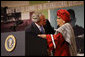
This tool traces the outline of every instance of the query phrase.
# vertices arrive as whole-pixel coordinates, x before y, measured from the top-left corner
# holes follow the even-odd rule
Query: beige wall
[[[18,7],[25,6],[29,5],[29,1],[1,1],[1,7],[6,7],[4,6],[13,7]]]
[[[28,6],[29,5],[29,1],[1,1],[1,7],[7,7],[5,6],[10,7],[17,7]],[[30,17],[29,12],[21,12],[21,18],[22,20],[29,19],[30,19]]]
[[[29,12],[22,12],[21,15],[21,19],[24,20],[30,19],[30,15]]]

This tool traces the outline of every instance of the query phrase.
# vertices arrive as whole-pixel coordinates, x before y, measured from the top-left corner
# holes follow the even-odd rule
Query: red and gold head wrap
[[[58,16],[66,22],[66,23],[70,21],[70,13],[65,9],[61,9],[57,11],[57,16]]]

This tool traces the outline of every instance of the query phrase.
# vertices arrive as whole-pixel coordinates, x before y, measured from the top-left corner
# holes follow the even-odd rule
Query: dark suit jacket
[[[51,25],[49,21],[46,19],[46,25],[44,26],[45,32],[45,34],[54,34],[55,33],[54,29]]]
[[[41,33],[35,24],[36,23],[31,23],[26,29],[26,55],[29,56],[47,56],[47,43],[46,39],[43,39],[37,36],[38,34],[42,34]]]

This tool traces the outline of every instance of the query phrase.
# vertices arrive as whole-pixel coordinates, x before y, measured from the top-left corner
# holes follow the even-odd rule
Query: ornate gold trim
[[[5,43],[5,47],[6,51],[10,52],[14,50],[16,44],[16,40],[14,36],[12,35],[10,35],[6,38]],[[9,48],[8,46],[9,44]],[[11,43],[8,43],[9,42]],[[10,49],[10,47],[11,47],[11,48]]]

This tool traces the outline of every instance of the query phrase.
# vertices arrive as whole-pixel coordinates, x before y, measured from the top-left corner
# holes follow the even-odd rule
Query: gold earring
[[[62,22],[65,23],[65,21]]]

